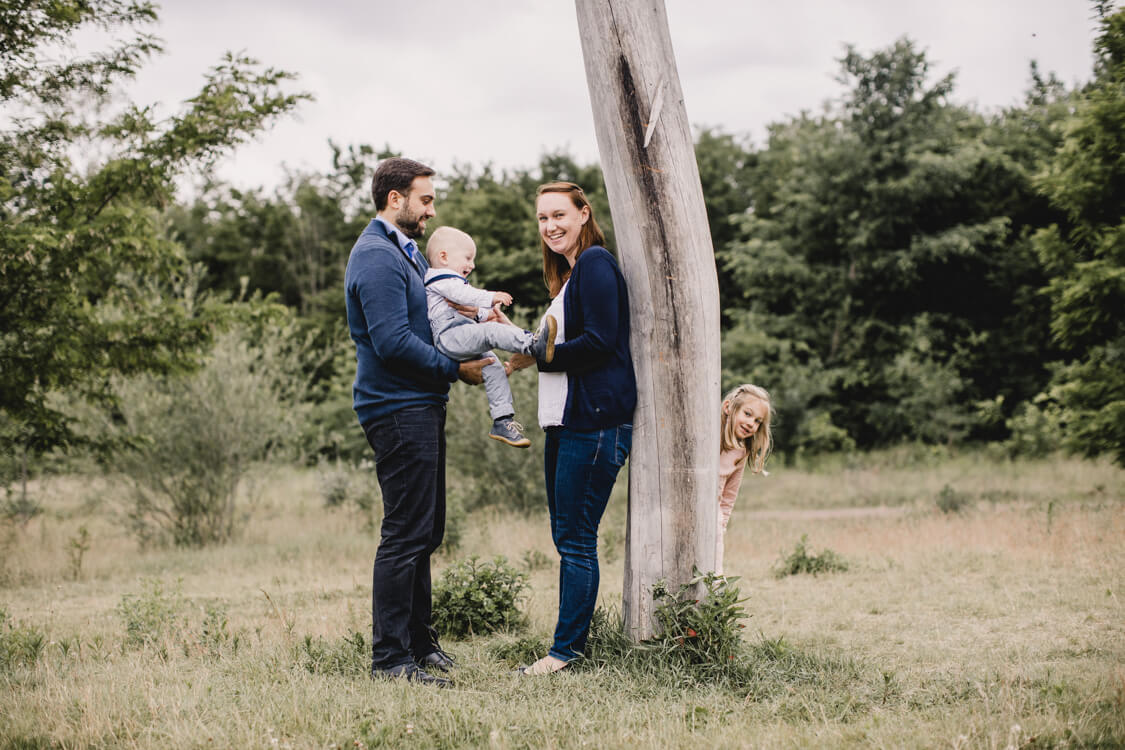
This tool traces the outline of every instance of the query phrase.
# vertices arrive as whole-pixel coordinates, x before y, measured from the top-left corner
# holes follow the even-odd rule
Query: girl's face
[[[755,435],[768,415],[768,406],[758,399],[748,398],[732,413],[729,403],[727,405],[727,412],[733,421],[733,428],[735,436],[741,440],[747,440]]]
[[[547,192],[539,196],[536,204],[539,232],[544,242],[550,250],[565,257],[573,266],[577,253],[581,229],[589,219],[590,212],[588,206],[584,206],[580,209],[575,206],[570,196],[564,193]]]

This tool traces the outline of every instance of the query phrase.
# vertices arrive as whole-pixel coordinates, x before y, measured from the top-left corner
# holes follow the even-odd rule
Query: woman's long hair
[[[573,183],[560,181],[543,184],[537,189],[537,198],[545,193],[563,193],[569,195],[575,207],[580,211],[584,207],[589,208],[589,216],[580,231],[575,259],[586,249],[595,245],[605,246],[605,236],[595,220],[593,209],[581,187]],[[541,247],[543,258],[543,275],[551,299],[555,298],[570,275],[571,267],[566,258],[550,249],[541,236]]]

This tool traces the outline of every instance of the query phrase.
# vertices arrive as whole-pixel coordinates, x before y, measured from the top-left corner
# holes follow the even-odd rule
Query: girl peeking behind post
[[[773,411],[769,394],[764,388],[750,384],[743,384],[730,391],[722,400],[719,470],[719,526],[717,535],[716,574],[723,574],[724,538],[731,513],[739,491],[745,467],[749,464],[752,473],[766,475],[764,465],[772,449],[772,439],[770,424]]]

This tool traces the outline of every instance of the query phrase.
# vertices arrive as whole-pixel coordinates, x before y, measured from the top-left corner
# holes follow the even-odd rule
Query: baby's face
[[[476,253],[475,243],[470,240],[455,243],[441,252],[445,261],[445,267],[466,278],[475,267],[474,261]]]

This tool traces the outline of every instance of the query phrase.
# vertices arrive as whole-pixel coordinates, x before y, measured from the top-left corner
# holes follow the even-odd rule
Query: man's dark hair
[[[406,158],[395,157],[386,159],[379,164],[372,179],[372,190],[376,211],[382,211],[386,206],[389,193],[393,190],[404,196],[408,196],[414,179],[418,177],[428,177],[436,174],[433,169],[419,162]]]

